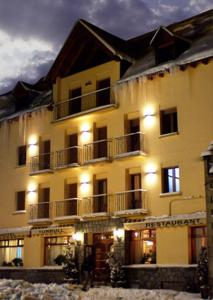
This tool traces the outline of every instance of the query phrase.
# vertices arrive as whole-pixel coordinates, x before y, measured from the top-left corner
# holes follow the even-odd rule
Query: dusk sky
[[[18,80],[22,80],[33,83],[46,74],[56,56],[76,21],[80,18],[84,19],[108,31],[125,39],[136,36],[151,30],[161,25],[167,25],[192,16],[213,8],[212,0],[0,0],[0,93],[4,93],[13,87]]]

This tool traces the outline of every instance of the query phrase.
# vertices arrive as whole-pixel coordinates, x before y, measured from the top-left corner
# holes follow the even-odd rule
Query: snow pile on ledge
[[[26,282],[22,280],[8,280],[4,279],[0,281],[0,300],[34,300],[38,299],[43,300],[133,300],[131,299],[138,300],[192,300],[201,299],[198,294],[192,294],[184,292],[180,292],[171,290],[153,290],[135,289],[131,289],[113,288],[104,286],[95,288],[91,288],[88,292],[81,291],[80,286],[65,284],[61,285],[53,284],[33,284]]]

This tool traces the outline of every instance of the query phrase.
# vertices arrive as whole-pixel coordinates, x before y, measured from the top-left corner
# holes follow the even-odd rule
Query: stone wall
[[[52,269],[48,268],[33,269],[17,268],[10,267],[12,268],[0,268],[0,279],[11,279],[22,280],[20,279],[33,283],[59,283],[64,283],[64,274],[62,270],[63,269],[56,268]]]
[[[168,267],[153,265],[145,266],[137,266],[131,265],[133,266],[126,266],[124,267],[128,284],[128,287],[142,288],[149,289],[172,289],[180,291],[184,291],[197,292],[198,288],[196,282],[196,266],[178,267]]]

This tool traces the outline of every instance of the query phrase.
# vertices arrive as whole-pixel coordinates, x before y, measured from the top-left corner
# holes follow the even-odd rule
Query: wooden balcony
[[[66,148],[62,150],[56,151],[56,157],[55,168],[58,169],[66,168],[71,167],[76,167],[82,164],[82,148],[78,146],[74,146],[72,147]]]
[[[37,202],[39,203],[29,205],[29,218],[28,223],[31,224],[47,224],[51,223],[52,213],[52,203],[48,202]]]
[[[143,155],[145,155],[144,150],[144,134],[140,132],[135,132],[137,133],[131,133],[118,137],[114,138],[113,145],[113,158],[117,159],[125,157]]]
[[[106,161],[110,161],[112,156],[112,140],[110,139],[102,139],[104,140],[93,141],[95,142],[84,145],[83,154],[84,159],[83,157],[84,164],[98,163],[99,162]]]
[[[78,198],[71,198],[69,199],[68,199],[57,201],[54,204],[54,220],[60,221],[69,220],[77,220],[81,219],[80,214],[80,207],[82,200]]]
[[[31,158],[30,171],[30,175],[34,175],[42,173],[49,173],[53,172],[53,153],[44,153],[37,156],[35,156]]]
[[[90,93],[84,94],[80,96],[69,99],[65,101],[60,101],[56,103],[55,102],[53,113],[53,121],[58,121],[66,119],[72,117],[83,115],[92,112],[105,109],[116,107],[115,103],[115,99],[113,95],[112,91],[110,87],[100,89]]]

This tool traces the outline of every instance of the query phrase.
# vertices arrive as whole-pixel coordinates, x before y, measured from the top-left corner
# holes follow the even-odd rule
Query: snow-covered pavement
[[[102,287],[92,288],[87,292],[81,291],[80,287],[67,284],[60,285],[54,284],[33,284],[20,280],[0,280],[0,300],[34,300],[38,299],[47,300],[192,300],[201,299],[199,294],[192,294],[184,292],[180,292],[169,290],[155,290],[133,289],[126,289],[106,287]]]

